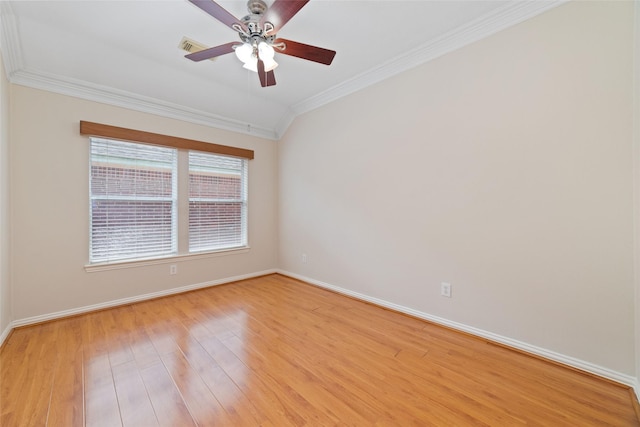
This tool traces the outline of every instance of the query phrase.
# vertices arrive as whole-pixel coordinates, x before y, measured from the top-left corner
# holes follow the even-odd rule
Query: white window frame
[[[174,211],[176,216],[175,226],[177,238],[177,251],[168,255],[126,259],[109,262],[90,262],[85,265],[85,271],[91,272],[179,262],[184,260],[216,257],[248,252],[250,248],[248,238],[248,176],[249,162],[254,155],[252,150],[226,146],[122,128],[82,121],[80,125],[80,133],[86,136],[117,140],[134,143],[158,145],[177,149],[177,207]],[[189,172],[188,151],[203,151],[223,156],[243,159],[243,167],[242,182],[244,198],[242,213],[242,244],[228,247],[209,250],[189,252],[188,233],[188,217],[189,193],[188,188]]]

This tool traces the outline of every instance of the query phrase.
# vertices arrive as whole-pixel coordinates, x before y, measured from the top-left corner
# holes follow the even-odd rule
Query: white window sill
[[[108,263],[102,263],[88,264],[84,266],[85,271],[89,273],[111,270],[134,268],[153,265],[176,263],[186,261],[210,258],[245,253],[249,252],[250,248],[249,246],[238,248],[207,252],[201,252],[189,254],[182,254],[156,258],[117,261]]]

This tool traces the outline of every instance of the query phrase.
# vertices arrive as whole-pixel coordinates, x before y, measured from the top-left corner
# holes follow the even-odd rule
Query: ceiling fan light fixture
[[[274,57],[275,52],[273,47],[267,43],[263,41],[261,41],[258,45],[258,50],[260,58],[264,61],[265,61],[269,59],[273,59]]]
[[[264,63],[266,73],[267,72],[274,70],[278,65],[279,64],[272,59],[263,61]]]
[[[238,59],[244,63],[243,68],[256,72],[258,71],[257,66],[258,56],[263,61],[265,69],[268,72],[273,70],[278,66],[277,62],[273,59],[275,52],[273,47],[264,41],[262,41],[258,44],[257,51],[251,43],[246,42],[240,45],[235,48],[235,53]]]
[[[258,53],[259,57],[264,63],[265,71],[271,71],[275,69],[278,65],[274,58],[275,52],[273,47],[269,44],[263,41],[258,44]]]
[[[252,56],[248,61],[244,63],[243,68],[244,68],[257,73],[258,72],[257,65],[258,59],[254,56]]]
[[[235,54],[239,60],[246,64],[254,58],[257,63],[257,59],[253,55],[253,48],[251,44],[247,43],[243,43],[243,44],[235,48]]]

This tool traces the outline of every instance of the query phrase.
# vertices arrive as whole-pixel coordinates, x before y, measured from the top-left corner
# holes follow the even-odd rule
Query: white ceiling
[[[538,14],[560,3],[556,1],[406,1],[396,0],[376,1],[312,0],[279,31],[280,37],[338,51],[332,65],[328,66],[277,53],[276,87],[261,88],[256,74],[243,69],[234,54],[225,55],[213,61],[191,62],[177,46],[184,35],[209,47],[239,40],[236,33],[186,0],[143,1],[3,1],[0,5],[2,32],[2,54],[9,77],[12,82],[218,127],[278,139],[297,115],[441,55]],[[247,13],[245,0],[220,0],[219,4],[239,19]]]

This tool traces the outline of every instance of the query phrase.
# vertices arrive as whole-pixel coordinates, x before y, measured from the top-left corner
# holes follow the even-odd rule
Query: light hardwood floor
[[[3,427],[24,426],[239,426],[464,426],[468,425],[613,426],[639,425],[628,388],[457,332],[332,293],[280,275],[271,275],[14,330],[0,352],[0,423]]]

